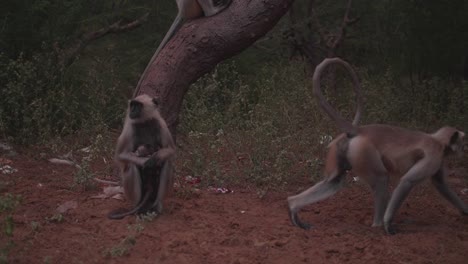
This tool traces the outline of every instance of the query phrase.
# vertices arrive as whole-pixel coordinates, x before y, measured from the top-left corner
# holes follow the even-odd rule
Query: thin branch
[[[338,29],[336,34],[332,33],[328,33],[320,23],[319,19],[315,11],[314,4],[314,0],[310,1],[311,14],[311,18],[313,21],[317,30],[322,41],[325,45],[327,47],[328,51],[327,57],[334,57],[337,49],[342,43],[346,35],[346,28],[351,25],[359,21],[360,17],[350,19],[350,13],[352,5],[352,0],[348,0],[345,12],[343,16],[342,23]]]
[[[327,34],[326,34],[324,29],[320,23],[318,16],[315,11],[314,5],[314,0],[311,0],[311,5],[310,3],[311,9],[310,14],[311,12],[311,17],[313,21],[321,39],[326,43],[328,38]]]
[[[330,48],[334,54],[337,48],[341,43],[346,33],[346,26],[348,25],[349,17],[349,13],[351,9],[352,1],[353,0],[349,0],[348,2],[341,26],[339,29],[338,34],[334,40],[331,47]]]
[[[63,67],[67,67],[73,63],[76,57],[90,42],[100,38],[110,33],[115,33],[113,34],[121,33],[126,31],[131,30],[143,24],[147,19],[150,13],[147,13],[139,18],[129,23],[122,25],[122,19],[106,27],[100,29],[96,31],[88,33],[83,35],[83,37],[76,42],[75,45],[67,50],[62,57],[59,62]]]

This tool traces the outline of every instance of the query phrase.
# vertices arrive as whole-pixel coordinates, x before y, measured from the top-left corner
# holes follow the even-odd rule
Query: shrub
[[[123,98],[116,97],[116,88],[120,82],[116,79],[107,84],[99,75],[98,69],[105,64],[98,61],[88,66],[84,79],[79,81],[73,74],[78,70],[76,66],[64,69],[57,65],[56,54],[44,51],[27,60],[23,55],[14,60],[8,59],[0,54],[0,82],[4,85],[0,86],[0,132],[3,136],[12,138],[15,142],[24,144],[45,141],[53,137],[62,136],[69,134],[81,129],[91,129],[114,124],[119,121],[122,115],[121,108]]]

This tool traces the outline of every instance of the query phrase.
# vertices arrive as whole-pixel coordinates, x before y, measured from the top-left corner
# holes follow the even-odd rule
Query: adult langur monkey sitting
[[[313,77],[313,89],[319,103],[324,110],[338,125],[344,133],[340,135],[330,143],[324,170],[325,179],[297,195],[288,197],[289,214],[292,224],[304,229],[308,229],[312,226],[299,220],[298,211],[306,205],[322,200],[334,194],[342,187],[347,170],[351,170],[370,185],[374,199],[374,213],[373,226],[383,226],[388,235],[397,233],[392,225],[392,220],[396,212],[413,187],[426,178],[431,178],[436,189],[464,215],[468,215],[468,207],[447,185],[445,179],[446,173],[444,158],[451,153],[461,153],[463,146],[464,133],[452,127],[444,127],[432,134],[409,130],[403,128],[380,124],[357,126],[362,106],[359,80],[349,64],[338,58],[332,59],[326,59],[316,67]],[[348,122],[333,109],[325,99],[320,89],[320,77],[323,70],[329,65],[335,63],[343,66],[351,73],[357,95],[357,112],[353,123]],[[388,179],[390,174],[402,175],[399,183],[396,187],[390,199],[388,193]]]
[[[111,219],[120,219],[127,215],[137,213],[143,213],[149,211],[153,211],[157,213],[161,213],[163,208],[163,200],[167,189],[171,188],[173,168],[172,161],[175,154],[175,146],[170,132],[165,121],[161,116],[159,109],[159,103],[156,98],[152,98],[145,94],[143,94],[129,101],[129,104],[123,130],[118,139],[115,154],[115,160],[119,165],[123,188],[126,197],[133,204],[133,209],[123,211],[118,209],[109,213],[108,217]]]
[[[146,78],[147,73],[150,66],[167,43],[178,30],[180,27],[186,20],[198,18],[204,16],[212,16],[220,12],[230,5],[233,0],[176,0],[178,11],[177,15],[172,24],[156,51],[153,55],[140,78],[134,93],[133,97],[137,96],[139,92],[142,81]]]

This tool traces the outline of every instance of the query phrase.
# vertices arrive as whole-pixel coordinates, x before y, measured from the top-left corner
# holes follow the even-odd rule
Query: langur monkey
[[[231,0],[176,0],[178,8],[178,13],[171,26],[149,62],[140,78],[134,93],[133,97],[137,96],[139,92],[141,84],[144,78],[146,78],[147,73],[150,66],[157,57],[160,51],[164,48],[167,43],[178,30],[185,21],[189,19],[193,19],[204,16],[212,16],[220,12],[230,5],[229,4],[233,1]]]
[[[163,200],[167,189],[172,183],[172,177],[173,169],[172,160],[175,155],[175,146],[170,132],[165,121],[161,116],[159,109],[159,104],[158,100],[145,94],[130,100],[122,133],[118,139],[115,154],[115,160],[119,165],[123,188],[126,197],[132,204],[135,209],[125,212],[119,210],[110,212],[108,216],[111,219],[120,219],[126,215],[137,213],[145,212],[149,210],[161,213],[163,208]]]
[[[374,199],[374,217],[372,226],[384,226],[385,231],[389,234],[395,234],[396,230],[392,224],[393,217],[413,187],[427,178],[431,178],[433,184],[440,194],[458,209],[463,215],[468,215],[468,207],[448,186],[445,179],[447,173],[444,158],[451,153],[461,153],[463,146],[464,132],[451,127],[443,127],[434,133],[430,134],[382,124],[358,126],[362,102],[359,82],[356,74],[348,63],[338,58],[326,59],[316,67],[313,77],[313,91],[319,103],[324,110],[338,125],[344,133],[340,135],[330,143],[325,165],[324,173],[325,179],[297,195],[288,197],[289,216],[292,224],[304,229],[309,229],[312,225],[300,221],[298,214],[299,210],[305,206],[325,199],[336,193],[342,187],[347,170],[351,170],[370,185]],[[351,73],[357,94],[357,102],[358,106],[354,122],[350,123],[340,116],[336,110],[331,107],[322,94],[320,86],[320,75],[327,66],[334,63],[344,66]],[[390,198],[388,191],[388,177],[393,174],[402,176]]]

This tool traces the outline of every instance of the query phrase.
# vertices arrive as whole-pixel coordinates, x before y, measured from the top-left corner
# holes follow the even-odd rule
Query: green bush
[[[468,115],[465,114],[468,104],[468,83],[458,83],[434,77],[420,82],[411,82],[408,78],[398,77],[390,70],[381,75],[369,75],[365,70],[361,70],[360,75],[365,96],[366,102],[364,113],[364,123],[387,123],[415,129],[421,129],[428,132],[434,131],[440,127],[446,125],[454,126],[466,131],[468,122]]]
[[[24,144],[49,140],[50,138],[69,134],[79,130],[88,129],[94,131],[96,127],[103,128],[121,121],[123,98],[115,96],[120,81],[116,78],[109,80],[103,79],[98,69],[106,68],[106,64],[98,60],[87,66],[86,70],[80,69],[75,65],[65,70],[59,66],[56,59],[57,54],[49,52],[42,52],[28,59],[21,56],[14,60],[8,59],[0,54],[0,81],[1,85],[0,90],[0,133],[5,137],[11,137],[15,142]],[[82,80],[73,74],[81,70],[85,72],[81,76]],[[111,73],[113,69],[108,69]]]
[[[178,155],[184,169],[193,176],[201,176],[207,185],[218,185],[250,182],[262,187],[281,186],[293,180],[314,178],[318,175],[320,162],[315,155],[322,146],[319,135],[326,136],[334,130],[328,127],[330,123],[316,106],[309,81],[305,75],[305,65],[299,62],[287,65],[281,64],[270,64],[259,70],[254,81],[246,82],[246,76],[242,76],[237,72],[235,62],[219,65],[213,73],[206,76],[191,88],[185,98],[181,117],[180,132],[186,136],[180,138],[179,143],[186,152]]]

